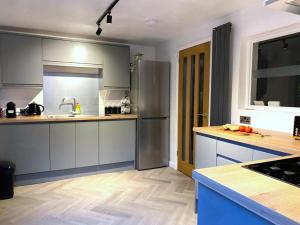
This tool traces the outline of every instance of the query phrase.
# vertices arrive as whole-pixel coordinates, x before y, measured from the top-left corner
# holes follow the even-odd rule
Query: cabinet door
[[[100,151],[99,155],[100,161],[99,159],[101,165],[106,164],[122,162],[131,161],[135,160],[136,126],[136,120],[121,120],[119,121],[105,121],[99,122],[99,147],[100,145],[99,151]]]
[[[216,166],[216,156],[217,140],[203,136],[199,135],[196,135],[196,140],[195,165],[196,169],[204,168],[208,167],[212,167]]]
[[[0,160],[9,161],[13,162],[16,166],[16,175],[34,173],[48,171],[50,170],[49,142],[49,124],[20,124],[18,125],[0,125],[0,141],[1,145],[0,154]]]
[[[76,125],[76,167],[82,167],[98,165],[99,153],[98,138],[99,140],[98,129],[98,121],[96,122],[77,122]]]
[[[222,155],[226,157],[230,158],[236,161],[243,162],[247,162],[252,161],[253,150],[250,148],[244,147],[237,144],[234,144],[222,141],[217,141],[217,154]]]
[[[51,170],[59,170],[66,169],[75,168],[75,123],[73,122],[71,123],[56,123],[50,124],[50,152]]]
[[[237,163],[235,162],[230,160],[222,157],[223,156],[217,156],[217,166],[222,166],[229,165]]]
[[[2,70],[2,82],[5,84],[33,85],[42,85],[43,81],[42,58],[42,43],[41,38],[26,36],[3,34],[1,37],[1,48]]]
[[[90,43],[77,42],[73,41],[60,40],[50,39],[43,39],[43,60],[48,61],[73,63],[95,64],[99,65],[103,64],[103,60],[102,45]]]
[[[258,160],[268,159],[280,157],[279,155],[274,154],[266,152],[259,151],[257,150],[253,150],[253,161]]]
[[[103,48],[104,57],[103,78],[103,82],[104,87],[113,87],[130,88],[130,50],[128,46],[116,46],[104,45]]]

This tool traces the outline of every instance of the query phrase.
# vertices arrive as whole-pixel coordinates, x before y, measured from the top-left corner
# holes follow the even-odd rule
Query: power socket
[[[240,123],[250,125],[251,123],[251,117],[249,116],[240,116]]]

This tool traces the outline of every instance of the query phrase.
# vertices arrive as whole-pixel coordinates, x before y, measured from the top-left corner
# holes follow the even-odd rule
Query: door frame
[[[209,75],[208,73],[209,82],[208,105],[208,127],[210,124],[210,119],[211,109],[210,111],[211,103],[211,85],[212,55],[213,42],[211,37],[206,38],[202,39],[199,41],[190,43],[182,47],[177,49],[177,56],[176,77],[176,148],[174,154],[175,152],[175,162],[170,162],[170,167],[174,168],[178,171],[178,160],[179,154],[178,150],[179,142],[179,95],[180,75],[179,77],[180,69],[180,51],[188,49],[194,47],[198,45],[204,44],[209,42],[210,44],[210,50],[209,52],[210,56]]]

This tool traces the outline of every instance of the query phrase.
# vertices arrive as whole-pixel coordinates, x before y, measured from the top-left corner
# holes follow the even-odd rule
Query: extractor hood
[[[265,5],[268,7],[284,11],[291,12],[291,13],[300,14],[300,0],[265,0]]]

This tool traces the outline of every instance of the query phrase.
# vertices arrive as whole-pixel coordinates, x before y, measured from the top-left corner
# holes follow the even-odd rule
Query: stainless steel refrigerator
[[[137,170],[142,170],[167,166],[169,165],[169,123],[170,101],[170,66],[168,62],[164,62],[143,60],[137,56],[132,68],[131,79],[131,91],[132,111],[138,115],[137,126],[137,143],[136,166]]]

